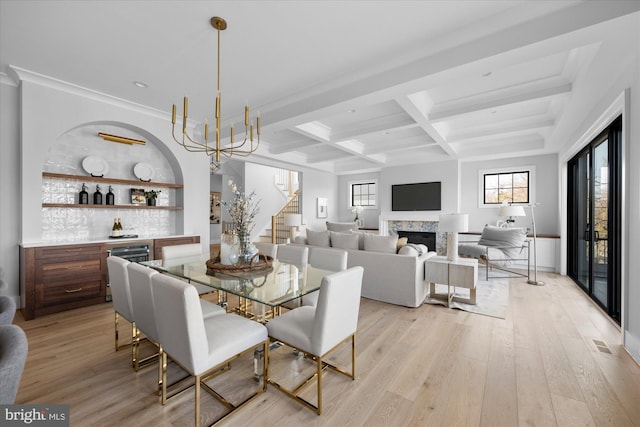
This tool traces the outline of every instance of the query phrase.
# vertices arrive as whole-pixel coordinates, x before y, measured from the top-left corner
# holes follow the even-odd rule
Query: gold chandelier
[[[182,138],[176,138],[175,132],[176,116],[176,104],[172,105],[172,134],[175,141],[188,151],[195,152],[203,152],[209,156],[215,155],[216,168],[220,160],[221,153],[227,157],[235,155],[240,156],[247,156],[257,150],[260,142],[260,117],[259,112],[256,118],[256,128],[257,140],[254,146],[254,127],[249,118],[249,107],[245,106],[244,118],[245,132],[243,143],[234,146],[234,127],[231,123],[230,132],[230,145],[226,147],[221,147],[221,120],[220,61],[220,31],[227,29],[227,22],[222,18],[214,16],[211,20],[211,24],[217,31],[218,41],[217,60],[217,93],[215,105],[215,146],[209,142],[209,134],[208,123],[205,121],[204,138],[204,142],[199,142],[193,139],[187,132],[188,104],[188,97],[184,97],[182,132]],[[213,156],[211,160],[213,170],[214,161]]]

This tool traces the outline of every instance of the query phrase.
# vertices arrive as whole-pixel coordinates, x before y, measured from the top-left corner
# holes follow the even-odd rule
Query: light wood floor
[[[362,299],[357,340],[357,377],[355,382],[333,372],[324,373],[324,413],[319,417],[272,388],[227,420],[225,426],[275,425],[368,426],[623,426],[640,425],[640,369],[620,345],[620,332],[570,280],[554,274],[541,274],[546,286],[534,287],[519,279],[511,279],[508,313],[505,320],[428,305],[413,309]],[[24,321],[18,315],[16,321],[28,334],[30,351],[16,403],[63,403],[71,405],[71,426],[134,426],[193,425],[193,390],[161,406],[154,392],[157,371],[151,367],[136,373],[130,368],[129,350],[113,351],[113,310],[110,303]],[[251,356],[235,361],[232,370],[211,381],[213,385],[236,396],[256,386],[251,377]],[[309,369],[310,363],[283,347],[272,352],[273,375],[285,383],[294,381]],[[223,412],[220,404],[203,392],[203,422]],[[335,361],[348,362],[348,352],[337,352]],[[599,350],[593,340],[603,341],[610,353]],[[123,325],[121,338],[129,330]],[[177,368],[172,368],[172,376],[178,375]]]

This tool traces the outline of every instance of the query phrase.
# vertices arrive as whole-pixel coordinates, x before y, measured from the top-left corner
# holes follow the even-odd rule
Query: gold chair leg
[[[351,376],[352,380],[355,380],[356,360],[356,336],[354,333],[352,336],[352,374]]]
[[[316,411],[317,415],[321,415],[322,407],[322,372],[323,366],[322,359],[319,357],[316,358],[317,362],[317,409]]]
[[[119,349],[118,343],[119,339],[119,330],[118,332],[119,324],[119,316],[117,311],[115,311],[115,318],[114,322],[115,332],[115,351],[118,351]]]
[[[163,375],[163,367],[164,351],[161,345],[159,345],[158,362],[158,392],[157,390],[158,396],[162,394],[164,380]]]
[[[196,375],[195,377],[194,375],[195,383],[195,426],[199,426],[200,424],[200,375]]]
[[[166,404],[167,394],[166,388],[167,382],[167,353],[163,351],[161,355],[161,359],[160,368],[162,373],[161,376],[162,380],[161,391],[161,404],[164,405]]]
[[[136,349],[137,348],[136,337],[138,336],[139,332],[136,326],[135,322],[131,323],[132,328],[131,335],[132,359],[132,366],[135,368],[137,362],[137,358]]]

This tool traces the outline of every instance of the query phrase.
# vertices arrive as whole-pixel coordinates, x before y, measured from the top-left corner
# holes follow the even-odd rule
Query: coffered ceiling
[[[268,158],[342,174],[377,170],[388,167],[455,159],[468,160],[522,156],[556,152],[571,138],[615,78],[637,64],[640,40],[639,1],[140,1],[1,1],[0,6],[0,70],[7,79],[15,78],[9,66],[18,67],[166,112],[186,95],[190,98],[190,117],[202,122],[212,117],[216,83],[216,35],[208,20],[213,16],[223,16],[230,26],[222,34],[221,55],[222,115],[224,124],[241,123],[244,103],[261,112],[263,129],[261,146],[254,158]],[[135,87],[133,81],[143,81],[148,88]]]

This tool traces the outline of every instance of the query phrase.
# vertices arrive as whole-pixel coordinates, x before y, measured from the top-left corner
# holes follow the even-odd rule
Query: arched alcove
[[[77,179],[43,178],[42,200],[45,205],[42,211],[42,241],[101,239],[109,236],[115,217],[120,218],[126,234],[145,236],[159,236],[176,234],[182,231],[181,222],[182,214],[181,210],[163,209],[132,209],[132,190],[159,190],[158,205],[171,207],[183,205],[183,194],[180,188],[152,186],[141,178],[150,179],[152,184],[183,184],[183,175],[179,163],[171,151],[150,132],[130,124],[105,121],[96,121],[75,126],[62,134],[49,145],[42,168],[43,172],[76,176],[87,176],[86,182]],[[123,208],[103,208],[99,206],[88,208],[69,208],[58,204],[77,204],[82,185],[86,184],[91,205],[93,192],[101,191],[104,205],[107,191],[112,191],[115,197],[115,205]],[[98,132],[142,140],[145,144],[124,144],[104,140]],[[125,183],[103,182],[90,176],[93,171],[86,165],[98,163],[98,174],[103,174],[105,178],[130,181]],[[140,170],[145,171],[145,176],[141,176]],[[57,204],[52,207],[46,204]]]

